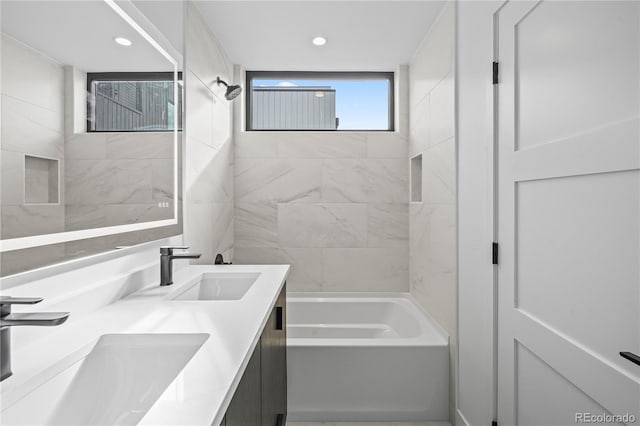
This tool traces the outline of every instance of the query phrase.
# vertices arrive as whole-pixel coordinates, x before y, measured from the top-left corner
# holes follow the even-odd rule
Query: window
[[[174,73],[170,72],[154,73],[87,73],[87,132],[120,132],[173,131],[176,124],[181,131],[182,125],[182,74],[178,73],[177,97],[174,88]]]
[[[334,131],[338,130],[357,131],[394,131],[394,72],[289,72],[247,71],[246,76],[246,104],[247,130],[259,131],[280,130],[315,130]]]

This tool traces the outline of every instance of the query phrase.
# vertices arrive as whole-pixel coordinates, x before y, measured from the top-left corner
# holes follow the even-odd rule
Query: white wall
[[[421,180],[422,192],[421,201],[410,203],[410,292],[418,301],[447,332],[450,337],[450,366],[455,367],[457,338],[456,327],[456,197],[455,82],[455,3],[451,2],[446,4],[418,49],[410,65],[410,123],[409,156],[422,155],[422,169]],[[450,413],[453,418],[455,387],[455,368],[451,368]]]
[[[398,132],[239,132],[236,136],[235,163],[235,263],[287,263],[292,265],[288,283],[288,291],[408,291],[408,187],[405,95],[399,101]],[[402,93],[406,72],[406,66],[398,71],[397,93]],[[241,114],[236,114],[236,130],[241,128]],[[237,71],[236,80],[240,79],[241,73]]]
[[[185,145],[185,224],[184,229],[185,243],[191,247],[191,251],[202,253],[202,257],[194,263],[212,264],[217,253],[222,253],[226,260],[232,257],[234,233],[233,228],[233,159],[232,104],[224,98],[225,88],[215,85],[216,76],[228,82],[233,74],[233,67],[222,47],[211,33],[195,5],[187,1],[185,49],[185,107],[187,112],[184,129]]]
[[[495,400],[493,349],[494,339],[494,268],[491,263],[491,243],[494,239],[493,232],[493,88],[491,82],[491,63],[493,59],[493,15],[500,7],[502,1],[459,1],[457,9],[457,56],[456,61],[458,164],[458,291],[458,422],[466,421],[468,425],[489,425],[493,419]]]

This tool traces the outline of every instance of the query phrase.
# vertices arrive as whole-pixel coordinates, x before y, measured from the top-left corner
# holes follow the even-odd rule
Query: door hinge
[[[498,426],[498,424],[497,420],[494,420],[491,422],[491,426]]]
[[[498,265],[498,255],[499,245],[497,242],[493,242],[492,245],[492,264],[494,265]]]
[[[494,85],[499,83],[499,63],[495,61],[492,64],[492,82]]]

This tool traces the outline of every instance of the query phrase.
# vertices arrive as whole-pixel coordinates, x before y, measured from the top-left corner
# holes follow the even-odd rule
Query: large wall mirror
[[[144,15],[144,2],[116,1],[38,1],[2,0],[1,5],[1,122],[0,157],[1,162],[0,273],[4,276],[46,265],[181,233],[180,158],[182,111],[181,44],[168,38],[158,27],[167,26],[166,12],[160,22]],[[180,13],[170,25],[170,34],[182,34],[182,17]],[[163,2],[149,2],[160,8]]]

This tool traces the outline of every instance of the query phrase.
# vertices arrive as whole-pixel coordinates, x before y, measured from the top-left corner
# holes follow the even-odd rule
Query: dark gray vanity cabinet
[[[263,329],[261,336],[235,392],[220,426],[284,426],[286,421],[287,407],[286,345],[286,282]]]
[[[261,419],[261,406],[260,402],[261,394],[261,352],[257,346],[253,353],[231,401],[226,413],[222,425],[227,426],[253,426],[260,425]]]
[[[287,410],[287,385],[286,332],[286,289],[284,287],[277,300],[273,310],[264,328],[261,339],[261,358],[262,370],[261,374],[262,398],[262,426],[284,426]]]

